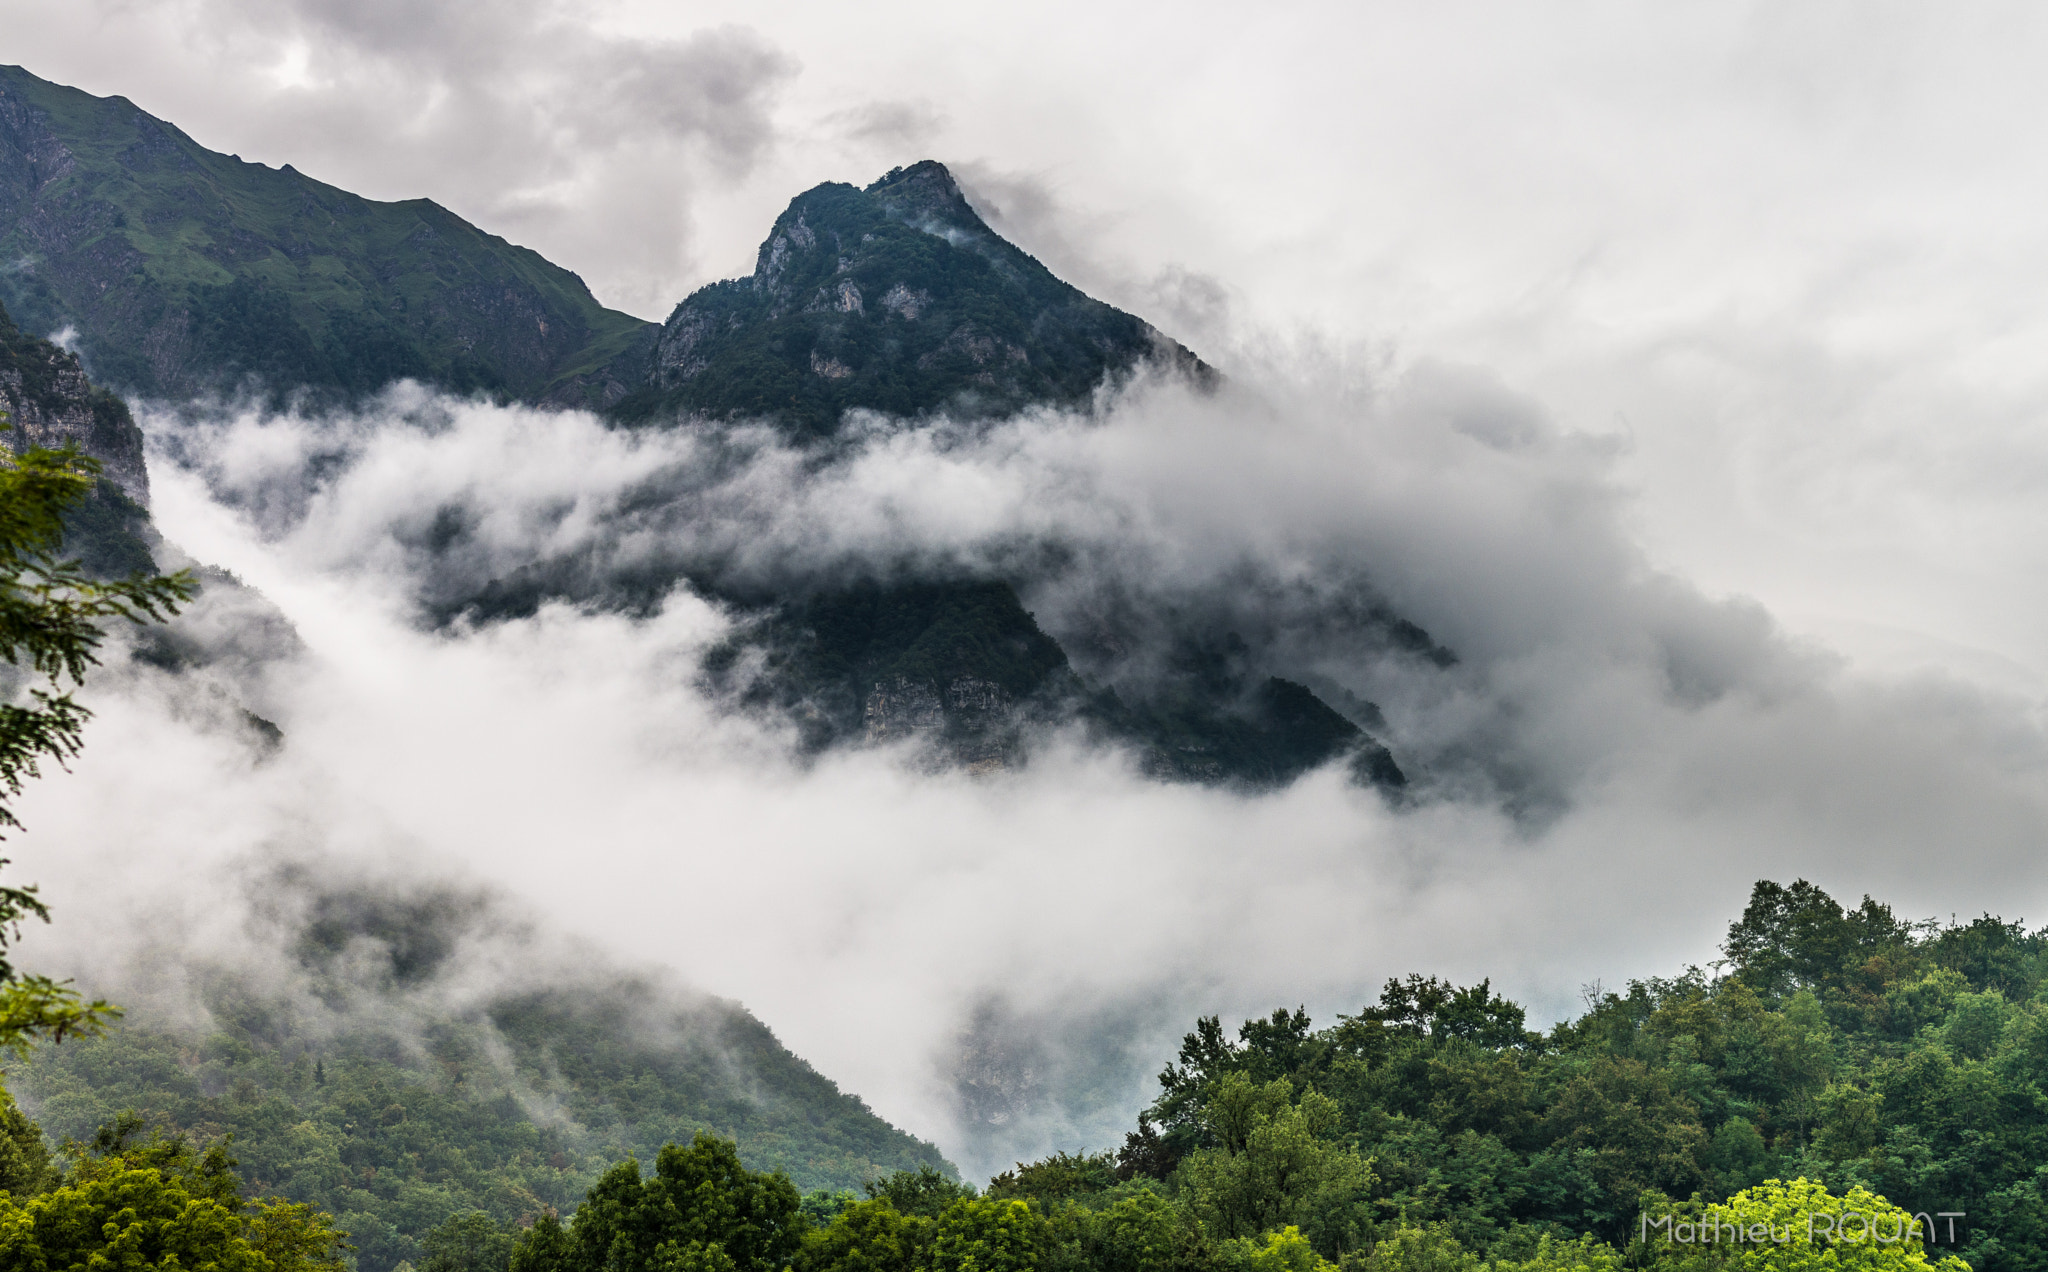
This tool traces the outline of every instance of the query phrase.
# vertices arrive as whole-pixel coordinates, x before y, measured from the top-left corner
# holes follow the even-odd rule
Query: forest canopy
[[[1003,1172],[978,1191],[931,1161],[804,1193],[789,1175],[706,1124],[646,1156],[597,1170],[538,1140],[490,1170],[491,1108],[417,1073],[401,1083],[358,1061],[266,1061],[244,1041],[240,1070],[275,1087],[229,1077],[219,1097],[193,1091],[157,1106],[217,1130],[232,1122],[261,1174],[249,1187],[340,1209],[360,1268],[382,1272],[404,1261],[432,1272],[605,1272],[674,1267],[812,1272],[986,1272],[990,1269],[1307,1272],[1330,1268],[1530,1272],[1569,1268],[1807,1267],[1972,1267],[1983,1271],[2047,1267],[2048,1019],[2042,1018],[2048,939],[1997,917],[1944,925],[1906,920],[1870,898],[1847,908],[1810,882],[1764,883],[1729,929],[1723,964],[1589,994],[1583,1014],[1542,1031],[1487,982],[1461,986],[1419,973],[1388,981],[1375,1001],[1322,1027],[1296,1007],[1226,1028],[1217,1016],[1199,1019],[1159,1076],[1159,1094],[1117,1151],[1065,1152]],[[1909,1240],[1870,1243],[1844,1235],[1709,1248],[1669,1238],[1713,1225],[1788,1231],[1791,1214],[1871,1215]],[[117,1036],[64,1050],[80,1059],[141,1063]],[[94,1066],[71,1066],[51,1115],[92,1094]],[[65,1117],[147,1086],[97,1068],[107,1087]],[[168,1084],[180,1065],[219,1063],[166,1047],[149,1063]]]

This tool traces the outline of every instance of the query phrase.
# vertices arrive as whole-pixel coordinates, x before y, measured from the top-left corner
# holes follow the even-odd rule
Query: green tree
[[[630,1159],[609,1170],[591,1190],[570,1231],[575,1243],[577,1267],[598,1272],[779,1272],[798,1251],[803,1227],[798,1192],[785,1175],[750,1172],[740,1163],[736,1143],[698,1132],[689,1148],[672,1143],[660,1150],[653,1175],[643,1180],[638,1162]]]
[[[1216,1146],[1197,1150],[1182,1163],[1177,1174],[1196,1214],[1220,1238],[1251,1238],[1290,1224],[1307,1226],[1325,1253],[1341,1252],[1363,1236],[1365,1198],[1374,1181],[1371,1162],[1329,1138],[1336,1129],[1340,1113],[1336,1102],[1310,1089],[1293,1103],[1291,1083],[1283,1078],[1261,1086],[1242,1073],[1230,1071],[1216,1083],[1202,1115],[1206,1133]]]
[[[140,1120],[130,1117],[104,1129],[92,1145],[71,1144],[78,1163],[63,1184],[26,1199],[0,1192],[0,1269],[17,1272],[56,1268],[132,1269],[185,1268],[215,1272],[345,1272],[345,1239],[327,1216],[309,1207],[274,1199],[244,1204],[232,1160],[220,1143],[198,1153],[183,1138],[154,1135],[138,1140]]]
[[[1149,1188],[1122,1198],[1095,1215],[1084,1240],[1088,1266],[1100,1272],[1162,1272],[1202,1264],[1202,1231],[1186,1212]]]
[[[518,1239],[508,1259],[510,1272],[570,1272],[575,1266],[576,1250],[574,1240],[553,1211],[541,1213]]]
[[[1268,1234],[1262,1242],[1241,1238],[1225,1243],[1218,1262],[1232,1272],[1336,1272],[1336,1266],[1319,1257],[1309,1240],[1296,1227],[1288,1226]],[[1436,1272],[1433,1264],[1429,1272]]]
[[[45,760],[62,766],[78,754],[89,713],[71,694],[97,659],[105,620],[163,621],[194,593],[189,575],[141,575],[114,582],[94,581],[75,562],[61,559],[65,512],[88,496],[99,471],[98,462],[69,446],[61,449],[33,448],[17,456],[0,446],[0,654],[27,686],[17,684],[0,707],[0,835],[21,825],[11,805]],[[19,972],[7,954],[25,919],[50,920],[48,909],[31,886],[0,886],[0,1045],[21,1053],[32,1040],[101,1030],[114,1009],[102,1001],[86,1002],[65,984]],[[0,428],[11,427],[0,412]]]
[[[518,1237],[482,1210],[471,1210],[453,1215],[425,1237],[422,1244],[428,1254],[419,1272],[507,1272]]]
[[[934,1221],[922,1216],[905,1216],[886,1200],[870,1200],[854,1203],[839,1214],[830,1225],[807,1232],[794,1263],[797,1272],[908,1272],[923,1265],[932,1241]]]
[[[18,1197],[28,1197],[45,1191],[57,1182],[58,1174],[41,1131],[27,1116],[4,1089],[0,1089],[0,1191]]]
[[[930,1262],[931,1272],[1034,1272],[1046,1241],[1045,1223],[1025,1200],[964,1199],[955,1202],[938,1218]]]
[[[1477,1254],[1465,1248],[1445,1224],[1413,1226],[1404,1223],[1389,1236],[1377,1242],[1359,1259],[1348,1261],[1345,1266],[1355,1272],[1486,1272],[1486,1266]]]
[[[881,1178],[867,1181],[863,1186],[870,1199],[886,1201],[902,1214],[936,1217],[944,1212],[956,1201],[974,1198],[975,1190],[972,1186],[953,1179],[929,1164],[922,1164],[915,1170],[901,1170]]]
[[[1656,1193],[1648,1195],[1632,1255],[1663,1272],[1693,1272],[1708,1269],[1740,1269],[1744,1272],[1902,1272],[1915,1269],[1969,1272],[1967,1264],[1951,1255],[1930,1256],[1923,1242],[1941,1235],[1924,1232],[1910,1213],[1859,1185],[1838,1197],[1817,1181],[1801,1178],[1789,1181],[1771,1180],[1736,1195],[1723,1204],[1664,1206]]]

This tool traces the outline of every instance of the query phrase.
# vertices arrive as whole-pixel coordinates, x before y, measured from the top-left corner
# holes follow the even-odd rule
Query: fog
[[[1873,674],[1781,629],[1754,602],[1712,599],[1649,564],[1630,536],[1614,437],[1573,432],[1487,372],[1430,363],[1372,382],[1303,354],[1213,395],[1142,381],[1078,414],[1046,411],[976,426],[863,419],[833,453],[798,453],[759,427],[611,431],[592,418],[440,398],[402,385],[361,415],[312,419],[237,408],[150,413],[156,520],[179,549],[231,569],[261,596],[218,586],[182,629],[202,647],[236,639],[235,655],[178,675],[115,659],[89,689],[96,718],[77,768],[30,791],[16,870],[44,884],[61,922],[27,947],[35,963],[119,989],[139,951],[120,931],[230,960],[269,957],[246,879],[284,859],[320,862],[405,886],[479,887],[530,923],[620,965],[666,969],[760,1014],[796,1052],[977,1175],[1054,1147],[1110,1147],[1193,1016],[1305,1004],[1324,1021],[1369,1002],[1384,978],[1414,970],[1494,983],[1549,1019],[1572,1013],[1582,987],[1708,960],[1755,878],[1807,876],[1851,899],[1869,891],[1911,915],[2040,912],[2026,868],[2048,822],[2048,755],[2035,702],[1950,676]],[[704,560],[770,581],[839,577],[854,564],[1012,569],[1045,628],[1068,632],[1107,594],[1139,609],[1207,603],[1243,618],[1256,649],[1379,703],[1413,793],[1393,804],[1332,768],[1263,795],[1160,782],[1076,731],[1040,735],[1020,769],[975,779],[881,748],[800,756],[786,721],[742,714],[704,688],[697,664],[736,618],[680,584],[650,612],[553,603],[522,621],[439,623],[430,602],[549,556],[589,561]],[[1454,667],[1386,649],[1343,620],[1365,590],[1457,652]],[[264,600],[297,632],[249,637]],[[243,706],[283,729],[281,750],[251,735]],[[1059,568],[1030,568],[1032,545],[1058,545]]]
[[[1106,1146],[1197,1011],[1356,1010],[1393,973],[1487,977],[1547,1018],[1571,1012],[1581,987],[1708,960],[1755,878],[1806,875],[1848,900],[1868,891],[1912,916],[2042,918],[2045,473],[2044,293],[2042,16],[2024,5],[1900,5],[1187,7],[1172,18],[1106,7],[522,5],[1,4],[13,61],[170,118],[200,141],[384,198],[427,196],[584,274],[604,300],[656,318],[697,284],[746,271],[763,230],[795,191],[930,156],[947,161],[989,222],[1077,285],[1159,323],[1231,377],[1214,400],[1146,383],[1080,414],[905,432],[875,420],[829,465],[756,431],[614,434],[590,420],[395,393],[357,418],[309,420],[234,409],[149,414],[157,520],[181,550],[235,570],[283,613],[224,587],[186,624],[197,642],[238,647],[181,680],[116,660],[88,691],[98,715],[77,770],[34,786],[12,869],[47,886],[60,924],[30,935],[30,958],[117,982],[134,953],[73,915],[147,915],[153,936],[260,958],[242,883],[284,855],[504,890],[506,912],[748,1004],[795,1050],[975,1173],[1045,1147]],[[1077,632],[1106,610],[1200,605],[1244,626],[1272,661],[1377,702],[1416,794],[1394,806],[1328,772],[1262,796],[1156,783],[1076,734],[1039,737],[1022,770],[973,781],[882,751],[800,759],[779,722],[733,714],[698,686],[697,662],[735,617],[683,589],[649,613],[559,607],[484,628],[442,623],[444,602],[541,558],[603,574],[638,561],[709,561],[730,577],[831,580],[851,564],[1012,572],[1048,630]],[[1345,617],[1381,601],[1459,655],[1444,669],[1358,639]],[[251,741],[244,706],[284,729],[275,755]]]

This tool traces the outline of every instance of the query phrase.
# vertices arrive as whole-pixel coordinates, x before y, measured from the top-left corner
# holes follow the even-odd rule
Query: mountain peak
[[[831,181],[793,198],[761,245],[752,276],[706,286],[677,306],[660,334],[650,387],[619,407],[622,417],[643,419],[678,410],[719,417],[768,417],[803,432],[830,434],[846,410],[867,409],[907,417],[934,411],[986,416],[1037,404],[1082,405],[1103,382],[1147,362],[1163,363],[1206,380],[1213,374],[1198,358],[1142,320],[1085,295],[989,228],[973,210],[945,165],[930,160],[893,170],[864,189]]]
[[[932,225],[988,233],[988,227],[968,203],[948,169],[936,160],[925,160],[906,168],[897,168],[868,186],[864,192],[872,198],[893,218],[921,229]]]

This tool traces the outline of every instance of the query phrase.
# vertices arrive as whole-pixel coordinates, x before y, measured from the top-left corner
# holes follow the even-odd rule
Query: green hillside
[[[767,1028],[735,1005],[714,1000],[687,1006],[630,979],[501,995],[477,1010],[419,1014],[396,1000],[365,1004],[339,1021],[311,1003],[261,995],[237,977],[216,977],[206,995],[212,1027],[202,1032],[129,1025],[107,1036],[43,1048],[8,1073],[8,1087],[54,1140],[83,1139],[127,1111],[206,1140],[229,1134],[250,1190],[317,1204],[352,1234],[362,1272],[382,1272],[421,1255],[420,1238],[454,1214],[478,1208],[501,1222],[529,1221],[549,1207],[570,1210],[605,1168],[631,1154],[651,1162],[661,1144],[707,1130],[735,1140],[750,1167],[786,1172],[803,1189],[845,1190],[892,1171],[929,1165],[950,1171],[937,1149],[896,1130],[780,1045]]]
[[[0,300],[32,331],[73,327],[96,378],[126,391],[171,397],[236,386],[252,375],[280,392],[304,386],[341,394],[373,391],[397,376],[414,376],[460,391],[483,390],[528,400],[602,406],[637,386],[653,325],[599,305],[579,278],[425,200],[373,202],[304,176],[213,152],[122,98],[99,98],[40,79],[19,67],[0,67],[0,261]]]

